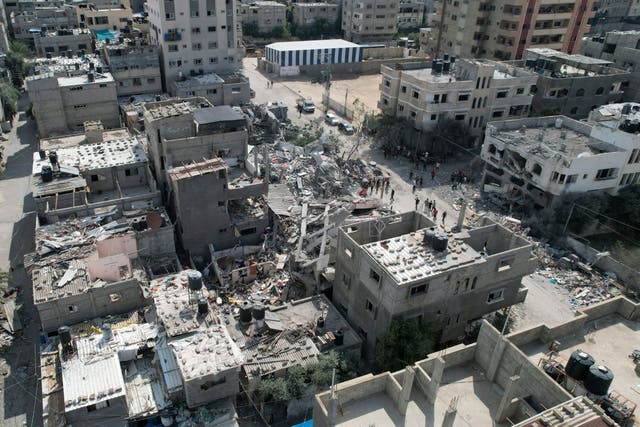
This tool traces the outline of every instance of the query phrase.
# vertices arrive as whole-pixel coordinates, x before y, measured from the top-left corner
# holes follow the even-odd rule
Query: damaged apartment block
[[[193,257],[205,259],[209,254],[208,244],[212,244],[217,249],[225,249],[238,244],[254,244],[259,242],[267,225],[266,204],[267,184],[245,169],[248,146],[247,120],[240,111],[228,106],[212,106],[205,98],[190,98],[151,103],[144,105],[145,128],[149,139],[149,150],[153,160],[156,177],[164,190],[164,196],[175,218],[177,233],[184,248]]]
[[[441,233],[434,222],[421,213],[414,211],[339,227],[336,261],[336,278],[333,288],[333,300],[356,329],[366,338],[365,355],[372,358],[377,337],[388,329],[392,319],[412,319],[428,324],[442,331],[441,342],[459,339],[464,335],[466,326],[484,315],[523,301],[528,291],[521,283],[522,277],[533,272],[536,266],[531,256],[532,244],[498,224],[489,221],[477,228],[457,232]]]

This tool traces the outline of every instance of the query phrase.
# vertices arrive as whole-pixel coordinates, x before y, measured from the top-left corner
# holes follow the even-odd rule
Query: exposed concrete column
[[[338,408],[338,400],[334,393],[331,394],[328,407],[329,415],[329,424],[327,424],[331,427],[335,426],[337,422]]]
[[[510,377],[506,387],[499,406],[496,412],[495,421],[501,422],[507,418],[511,414],[512,402],[514,398],[518,397],[520,389],[519,385],[520,381],[520,375],[515,375]]]
[[[486,372],[486,376],[489,381],[493,382],[494,380],[500,364],[504,350],[506,346],[506,341],[504,337],[500,335],[494,349],[491,357],[489,366]]]
[[[407,407],[409,402],[411,398],[411,393],[415,376],[415,369],[410,366],[406,366],[404,374],[404,378],[402,386],[397,403],[397,409],[402,415],[406,414]]]
[[[466,213],[467,203],[465,199],[463,199],[458,218],[457,224],[455,228],[456,231],[462,231],[464,224]]]
[[[435,360],[434,368],[433,372],[431,376],[431,381],[428,386],[428,391],[426,396],[430,403],[434,403],[436,398],[440,383],[441,383],[445,366],[445,361],[440,357]]]
[[[458,396],[455,396],[451,401],[445,413],[442,424],[442,427],[452,427],[454,423],[457,414],[457,410]]]

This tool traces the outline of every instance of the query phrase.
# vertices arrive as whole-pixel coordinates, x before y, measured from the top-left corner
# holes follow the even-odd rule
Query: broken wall
[[[239,382],[240,382],[238,366],[215,374],[211,374],[184,381],[185,394],[187,405],[191,408],[220,399],[238,394],[240,390]]]

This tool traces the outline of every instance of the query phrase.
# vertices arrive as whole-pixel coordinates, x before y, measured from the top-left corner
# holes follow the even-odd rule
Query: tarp
[[[306,421],[300,424],[295,425],[292,427],[313,427],[313,419]]]
[[[118,39],[118,38],[121,34],[120,31],[115,31],[107,29],[103,30],[94,30],[95,33],[98,40],[104,42],[107,38],[114,41]]]

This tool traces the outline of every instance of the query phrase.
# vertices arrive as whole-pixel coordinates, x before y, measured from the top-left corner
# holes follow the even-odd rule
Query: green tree
[[[26,76],[28,76],[29,66],[25,60],[32,56],[31,52],[26,44],[20,41],[15,41],[11,43],[9,51],[6,56],[5,61],[7,68],[11,74],[13,86],[21,87]]]
[[[280,378],[271,378],[262,380],[258,388],[258,395],[263,402],[277,401],[278,402],[287,401],[291,399],[291,395],[289,389],[288,378],[278,377]]]
[[[260,35],[260,33],[259,28],[257,22],[247,22],[242,24],[242,27],[243,35],[257,37],[261,36]]]
[[[20,97],[19,91],[13,86],[6,83],[0,83],[0,100],[2,104],[4,115],[7,120],[12,121],[18,110],[17,102]]]
[[[389,371],[393,372],[401,369],[417,361],[425,358],[429,353],[433,351],[435,341],[432,333],[429,328],[419,324],[414,320],[407,320],[397,319],[392,321],[388,331],[379,338],[376,344],[376,368],[380,371]]]
[[[626,223],[636,228],[640,228],[640,184],[635,184],[624,187],[620,189],[617,195],[613,197],[613,201],[609,206],[611,207],[612,215],[621,221]]]

